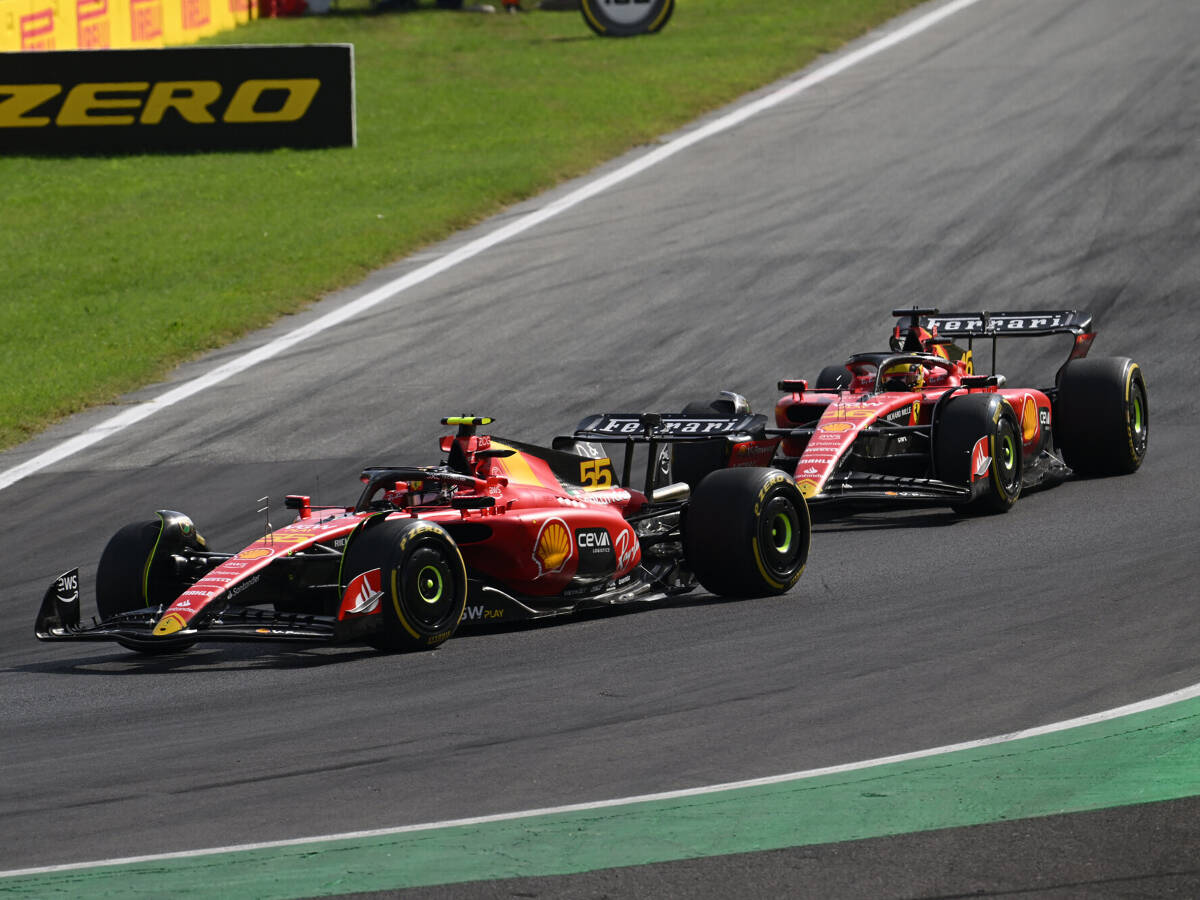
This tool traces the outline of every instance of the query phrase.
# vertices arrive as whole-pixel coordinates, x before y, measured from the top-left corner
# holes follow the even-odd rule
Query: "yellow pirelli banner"
[[[0,51],[21,51],[122,48],[151,48],[189,44],[202,37],[233,28],[254,18],[258,0],[0,0]]]

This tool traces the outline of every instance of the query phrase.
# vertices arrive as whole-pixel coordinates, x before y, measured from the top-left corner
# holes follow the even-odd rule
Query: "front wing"
[[[152,631],[165,610],[161,608],[138,609],[87,624],[81,622],[78,568],[74,569],[57,578],[45,592],[35,625],[36,638],[46,641],[117,641],[132,648],[151,651],[185,647],[197,641],[268,641],[333,643],[349,639],[333,617],[275,612],[254,607],[228,608],[199,628],[188,628],[165,637],[156,637]]]
[[[138,609],[86,624],[81,622],[78,568],[58,577],[45,591],[35,624],[35,636],[42,641],[115,641],[130,649],[153,653],[179,651],[197,642],[263,641],[337,644],[366,639],[379,625],[378,617],[370,616],[340,621],[332,616],[279,612],[259,607],[227,607],[198,627],[189,627],[166,636],[155,636],[154,629],[166,610],[162,607]],[[483,580],[471,579],[468,601],[460,626],[482,624],[497,625],[637,602],[652,602],[693,589],[694,581],[679,574],[675,565],[662,563],[639,567],[637,573],[547,599],[517,596]]]

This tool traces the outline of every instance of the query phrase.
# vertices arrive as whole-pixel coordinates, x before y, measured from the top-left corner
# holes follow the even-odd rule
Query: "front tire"
[[[1059,386],[1055,408],[1054,438],[1065,462],[1080,476],[1089,477],[1131,474],[1140,467],[1148,446],[1149,414],[1147,390],[1140,367],[1128,357],[1088,358],[1071,361],[1064,370]]]
[[[201,548],[204,542],[185,515],[164,510],[156,519],[131,523],[118,530],[107,544],[100,558],[96,576],[98,613],[102,622],[125,612],[170,605],[191,583],[176,575],[171,557],[173,551],[186,547]],[[151,646],[118,640],[120,646],[145,654],[173,653],[190,647],[195,641],[186,639],[181,641],[162,640]]]
[[[1024,460],[1020,429],[1011,405],[997,394],[972,394],[949,400],[936,426],[934,438],[935,469],[938,479],[972,488],[974,495],[970,501],[952,506],[956,512],[969,515],[1005,513],[1014,506],[1021,494]],[[991,461],[983,483],[972,470],[973,452],[980,439],[987,440],[986,451]]]
[[[440,525],[416,519],[385,521],[372,525],[351,540],[343,565],[343,586],[364,572],[379,568],[383,596],[380,602],[379,630],[366,639],[372,646],[385,651],[431,650],[439,646],[454,633],[463,615],[467,597],[467,577],[461,553],[449,534]]]
[[[723,596],[753,597],[779,595],[791,588],[800,577],[805,566],[810,544],[811,527],[807,504],[791,477],[778,470],[763,468],[734,468],[715,471],[699,481],[688,504],[684,535],[685,557],[690,568],[706,591]]]

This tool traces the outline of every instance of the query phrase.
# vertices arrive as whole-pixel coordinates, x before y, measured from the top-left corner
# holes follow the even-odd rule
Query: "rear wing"
[[[926,321],[930,329],[936,328],[940,337],[1027,337],[1060,334],[1072,334],[1078,336],[1093,334],[1091,313],[1073,310],[1056,311],[953,313],[931,315]]]
[[[1074,335],[1074,341],[1067,362],[1086,356],[1095,337],[1092,314],[1076,310],[1038,310],[1034,311],[942,313],[936,308],[923,309],[915,308],[893,310],[893,315],[901,320],[899,326],[901,330],[923,328],[932,332],[934,343],[949,343],[965,337],[967,341],[967,349],[973,351],[975,338],[991,339],[992,345],[992,364],[994,373],[997,343],[1000,338],[1025,337],[1037,337],[1061,334]]]
[[[672,442],[707,439],[724,436],[749,435],[763,427],[764,417],[755,414],[741,413],[727,416],[719,414],[645,414],[603,413],[587,417],[580,422],[573,435],[577,439],[604,442],[611,442],[631,440],[638,444],[651,441]]]
[[[572,436],[554,438],[553,448],[592,458],[600,458],[608,455],[597,445],[620,444],[624,446],[621,481],[624,486],[630,486],[635,446],[647,445],[645,491],[648,497],[672,471],[670,447],[677,444],[724,440],[730,445],[754,440],[762,437],[766,424],[766,416],[749,413],[735,413],[730,415],[701,413],[602,413],[585,417],[576,428]]]

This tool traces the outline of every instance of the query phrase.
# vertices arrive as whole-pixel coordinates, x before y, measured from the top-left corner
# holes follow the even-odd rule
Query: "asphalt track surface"
[[[983,0],[924,33],[321,336],[6,489],[0,532],[0,734],[0,870],[391,826],[628,796],[832,765],[980,738],[1103,710],[1200,682],[1200,626],[1195,615],[1197,509],[1194,292],[1200,281],[1200,8],[1188,0]],[[439,416],[470,411],[496,416],[498,433],[544,441],[600,409],[670,409],[728,387],[768,410],[780,377],[812,377],[825,364],[884,343],[891,308],[917,303],[953,310],[1053,307],[1090,308],[1101,332],[1092,355],[1132,355],[1148,373],[1153,417],[1150,457],[1134,477],[1070,483],[1025,497],[1009,516],[964,521],[942,511],[876,513],[818,523],[807,573],[786,599],[732,602],[697,595],[655,609],[458,637],[433,654],[387,657],[356,648],[220,647],[149,661],[105,645],[34,643],[31,624],[44,584],[75,563],[89,582],[105,540],[119,525],[163,507],[188,511],[215,547],[238,547],[262,529],[257,500],[296,491],[336,504],[352,500],[362,464],[434,462]],[[1195,800],[841,845],[676,863],[494,887],[496,893],[717,895],[740,883],[774,894],[811,882],[839,895],[1169,894],[1197,847]],[[1048,384],[1061,352],[1006,343],[999,362],[1012,383]],[[176,373],[180,383],[349,299],[350,292]],[[0,457],[3,470],[112,414],[101,409]],[[366,290],[496,226],[490,223],[374,278]],[[1053,855],[1054,878],[1037,879]]]

